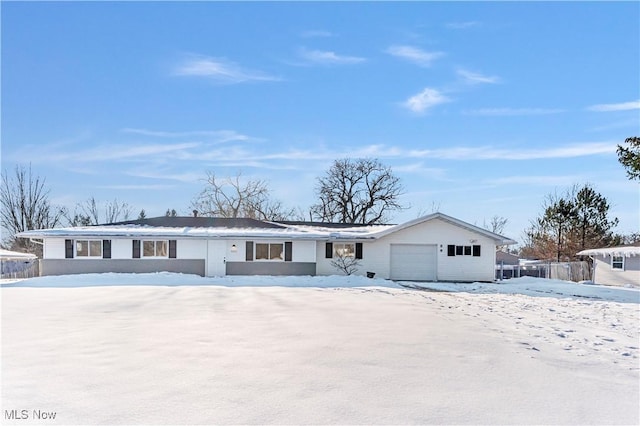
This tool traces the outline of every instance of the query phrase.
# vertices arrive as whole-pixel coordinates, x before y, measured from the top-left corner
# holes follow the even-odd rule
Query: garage
[[[421,281],[437,281],[437,246],[424,244],[391,244],[390,249],[390,278],[394,280]]]

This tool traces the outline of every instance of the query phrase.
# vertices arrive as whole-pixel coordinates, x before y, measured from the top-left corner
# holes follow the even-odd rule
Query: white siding
[[[207,240],[197,240],[191,239],[189,240],[177,240],[176,245],[177,259],[207,259]]]
[[[604,256],[599,255],[594,258],[595,266],[594,283],[598,284],[619,286],[632,285],[636,287],[640,287],[640,257],[636,256],[628,257],[624,257],[624,270],[613,270],[611,267],[611,256],[609,255]]]
[[[310,262],[312,263],[316,261],[316,241],[293,241],[292,250],[292,262]]]
[[[286,241],[290,241],[292,240],[273,240],[275,239],[263,240],[256,239],[252,240],[227,240],[227,251],[226,260],[233,262],[242,262],[246,261],[246,241],[253,241],[255,247],[255,243],[279,243],[283,244]],[[315,241],[292,241],[292,261],[295,262],[316,262]],[[232,246],[236,245],[236,251],[232,253]]]
[[[427,221],[388,235],[378,240],[363,241],[363,258],[360,262],[360,267],[356,274],[365,276],[366,272],[375,272],[377,277],[390,279],[390,244],[437,244],[437,281],[493,281],[495,272],[495,242],[488,237],[439,219]],[[340,274],[330,263],[331,259],[325,259],[325,241],[317,242],[317,252],[318,256],[317,269],[318,275]],[[481,245],[481,257],[465,256],[459,256],[451,257],[447,256],[447,245]]]
[[[43,257],[45,259],[65,259],[65,238],[44,238]]]
[[[111,239],[111,259],[132,259],[133,248],[132,245],[132,239]]]

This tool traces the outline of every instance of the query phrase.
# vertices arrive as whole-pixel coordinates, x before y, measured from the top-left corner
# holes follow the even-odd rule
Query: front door
[[[226,276],[226,258],[225,260],[226,252],[226,241],[216,240],[207,240],[207,276]]]

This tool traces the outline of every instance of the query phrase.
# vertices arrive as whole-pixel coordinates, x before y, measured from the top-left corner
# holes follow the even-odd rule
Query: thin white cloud
[[[248,136],[244,135],[232,130],[202,131],[186,131],[180,132],[158,131],[135,128],[122,128],[122,132],[147,136],[163,138],[179,138],[202,137],[211,138],[220,143],[234,141],[247,141],[253,139]]]
[[[402,105],[406,108],[415,113],[423,113],[432,108],[440,104],[446,103],[452,101],[438,90],[427,87],[417,94],[406,100]]]
[[[447,23],[446,22],[445,27],[451,29],[457,29],[457,30],[470,28],[480,26],[480,22],[478,21],[464,21],[462,22],[453,22]]]
[[[402,45],[400,46],[390,46],[385,52],[391,55],[414,63],[423,67],[430,67],[433,61],[445,55],[443,52],[433,52],[425,51],[419,48],[411,46]]]
[[[97,188],[105,189],[124,190],[164,190],[171,189],[175,187],[175,185],[151,184],[141,184],[139,185],[109,185],[97,186]]]
[[[541,115],[556,114],[565,112],[565,109],[549,108],[484,108],[480,109],[463,111],[463,114],[469,115],[490,116],[518,116]]]
[[[301,37],[308,38],[322,38],[333,37],[333,33],[330,32],[325,30],[308,30],[301,33]]]
[[[569,186],[577,182],[584,181],[584,176],[572,175],[538,175],[536,176],[510,176],[487,180],[486,183],[493,185],[517,185],[540,186],[554,186],[558,187],[565,186]]]
[[[595,155],[615,153],[617,144],[614,142],[594,142],[588,143],[573,144],[551,148],[533,149],[511,149],[497,148],[489,146],[481,147],[455,147],[443,149],[428,150],[414,150],[409,152],[410,156],[416,158],[431,158],[453,160],[530,160],[561,158],[571,158]]]
[[[177,76],[196,77],[203,77],[221,83],[233,84],[238,83],[256,81],[279,81],[282,79],[259,71],[244,68],[235,63],[222,58],[217,58],[200,55],[189,55],[179,64],[174,69],[173,74]]]
[[[299,56],[308,63],[323,65],[340,65],[357,64],[366,61],[366,59],[362,57],[342,55],[337,54],[333,51],[311,50],[303,48],[299,50]]]
[[[594,105],[587,107],[587,110],[592,111],[601,112],[622,111],[640,109],[640,100],[635,101],[625,102],[620,103],[610,104],[600,104]]]
[[[462,78],[465,83],[470,84],[494,84],[500,82],[500,78],[496,76],[488,76],[478,73],[463,69],[457,69],[456,72],[458,76]]]

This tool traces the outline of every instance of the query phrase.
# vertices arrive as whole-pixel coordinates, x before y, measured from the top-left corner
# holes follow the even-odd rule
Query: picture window
[[[355,257],[356,251],[355,243],[333,243],[334,257]]]
[[[102,249],[103,245],[102,240],[76,240],[76,257],[102,257]]]
[[[284,244],[280,243],[255,243],[255,260],[269,260],[284,261]]]
[[[168,241],[164,240],[160,240],[156,241],[152,240],[146,240],[142,242],[142,251],[143,257],[168,257]]]

